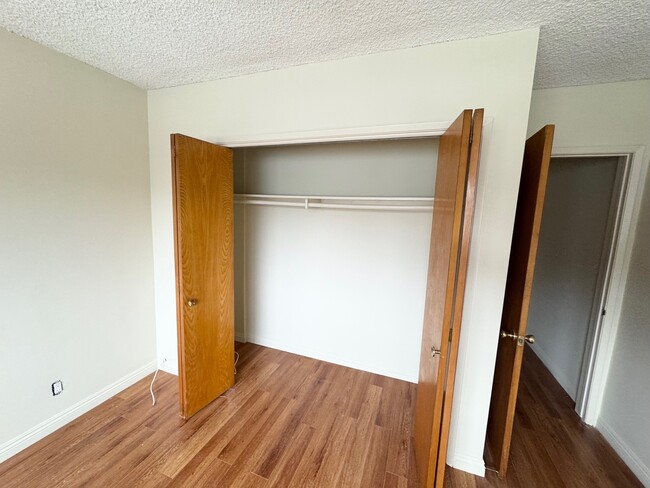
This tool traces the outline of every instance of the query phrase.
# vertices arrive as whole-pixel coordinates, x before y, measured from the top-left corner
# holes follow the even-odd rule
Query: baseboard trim
[[[247,333],[247,342],[303,356],[351,368],[393,378],[412,383],[417,383],[417,378],[402,372],[398,372],[381,368],[369,368],[365,365],[346,358],[328,354],[323,354],[320,350],[309,348],[305,348],[301,346],[297,347],[294,345],[278,341],[254,334]]]
[[[557,380],[560,385],[575,403],[574,395],[571,394],[571,385],[569,380],[564,373],[557,368],[554,361],[550,357],[541,347],[538,342],[531,346],[532,349],[546,367],[551,373],[553,377]]]
[[[639,479],[643,486],[650,487],[650,467],[644,464],[643,462],[607,422],[600,417],[597,422],[596,427],[626,464]]]
[[[69,407],[21,434],[0,445],[0,463],[6,460],[77,418],[155,371],[157,366],[156,361],[152,361],[104,388]]]
[[[452,456],[448,455],[447,462],[448,465],[456,469],[470,473],[481,477],[485,477],[485,463],[483,458],[475,458],[475,457],[457,453]]]

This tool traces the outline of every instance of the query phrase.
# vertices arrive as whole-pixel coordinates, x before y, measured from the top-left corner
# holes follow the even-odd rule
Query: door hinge
[[[449,332],[449,336],[448,341],[451,342],[452,340],[453,332],[453,328],[450,328]]]
[[[602,309],[601,314],[602,318],[603,317],[605,316],[607,311],[605,310],[607,309]]]

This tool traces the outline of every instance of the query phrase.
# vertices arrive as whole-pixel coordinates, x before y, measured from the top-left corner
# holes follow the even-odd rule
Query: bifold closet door
[[[466,110],[459,116],[440,139],[435,187],[432,227],[419,377],[416,404],[414,438],[416,464],[420,487],[443,487],[460,329],[475,201],[483,117],[483,109],[474,110]]]
[[[219,396],[234,384],[234,271],[233,246],[233,157],[230,149],[178,134],[172,134],[171,138],[173,186],[178,340],[180,410],[182,418],[188,418]]]

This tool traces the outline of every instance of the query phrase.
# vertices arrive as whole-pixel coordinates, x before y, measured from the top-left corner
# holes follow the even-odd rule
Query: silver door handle
[[[441,353],[441,351],[440,350],[435,348],[435,346],[432,346],[431,351],[431,357],[435,357],[440,355]]]

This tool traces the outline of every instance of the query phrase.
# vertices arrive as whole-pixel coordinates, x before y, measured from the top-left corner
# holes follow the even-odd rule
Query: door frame
[[[581,373],[578,396],[576,400],[576,411],[586,424],[596,426],[601,410],[607,378],[613,355],[616,335],[620,320],[631,257],[648,168],[648,163],[644,157],[644,146],[633,145],[629,146],[554,147],[551,158],[606,157],[615,157],[624,158],[624,175],[614,224],[613,235],[604,282],[600,296],[594,297],[603,305],[598,307],[607,310],[606,315],[590,322],[589,336]]]
[[[441,137],[450,126],[454,120],[432,121],[417,123],[371,126],[347,127],[346,128],[261,134],[251,136],[246,138],[236,137],[227,137],[209,142],[231,148],[239,148],[284,145],[309,144],[335,142],[353,142],[370,140],[405,139],[431,137]],[[495,119],[491,116],[484,116],[483,123],[483,130],[490,129]]]
[[[232,148],[261,147],[266,146],[308,144],[335,142],[353,142],[369,140],[396,139],[434,137],[442,136],[453,122],[453,120],[445,121],[431,121],[421,123],[341,128],[337,129],[331,129],[262,134],[254,135],[245,138],[237,137],[228,137],[215,141],[216,144]]]

